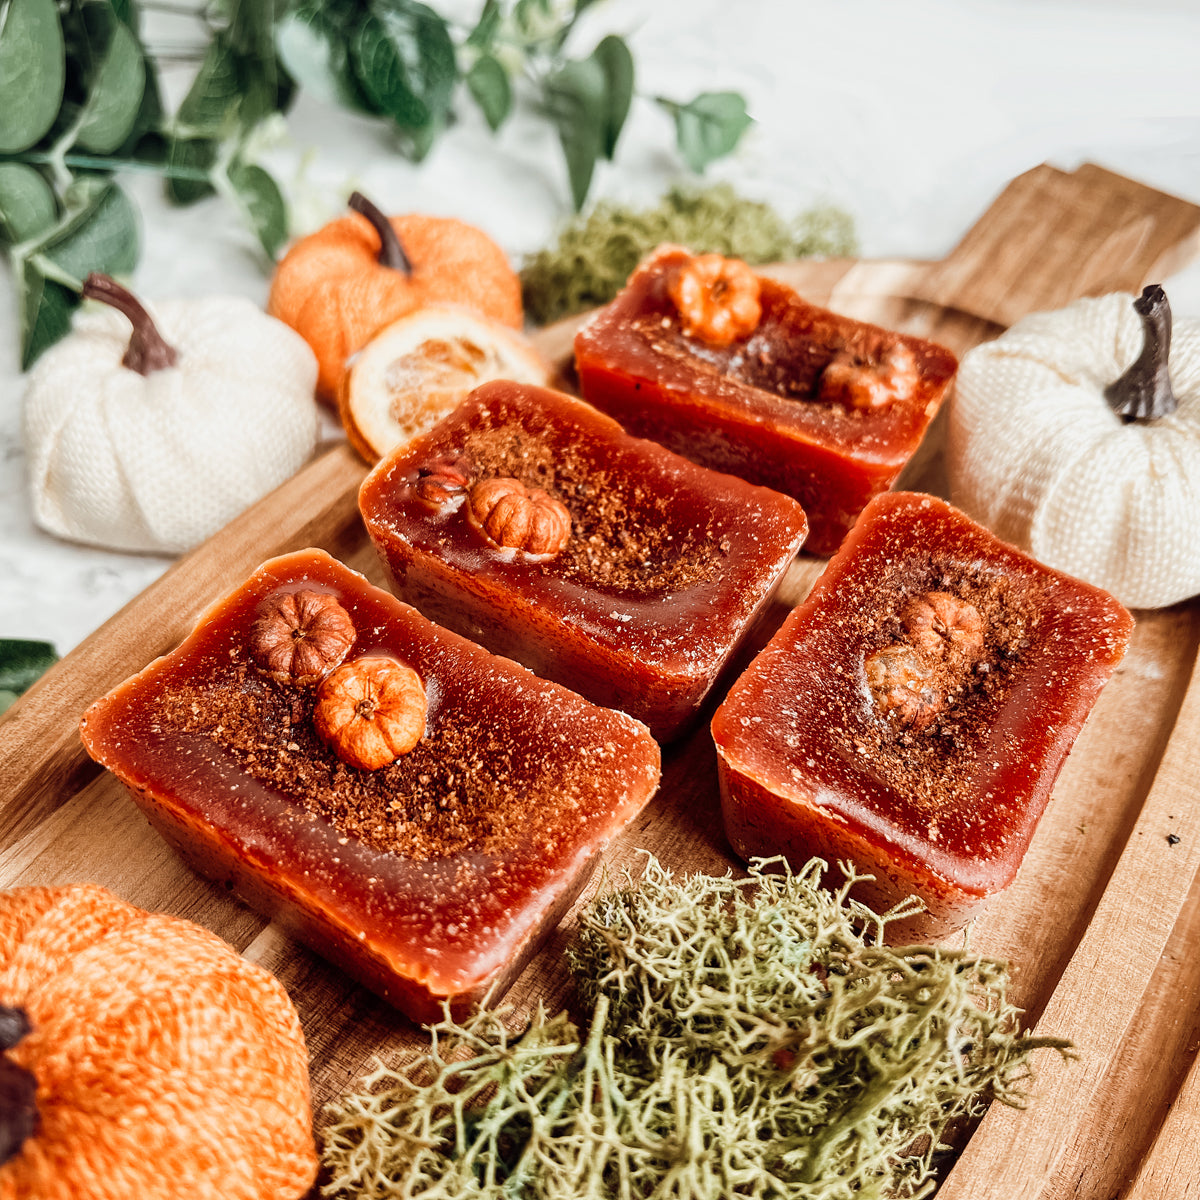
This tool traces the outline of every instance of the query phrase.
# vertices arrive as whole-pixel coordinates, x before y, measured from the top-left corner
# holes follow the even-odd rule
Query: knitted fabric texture
[[[317,1174],[310,1110],[307,1054],[297,1016],[282,986],[264,970],[244,960],[214,934],[181,919],[139,910],[95,885],[20,889],[0,894],[0,1003],[25,1010],[33,1030],[6,1053],[36,1078],[39,1127],[0,1171],[0,1200],[294,1200],[305,1193]]]
[[[953,502],[1005,540],[1017,544],[1048,565],[1105,588],[1129,607],[1162,607],[1200,593],[1200,321],[1175,321],[1169,361],[1170,376],[1179,404],[1175,413],[1149,423],[1124,423],[1107,405],[1102,390],[1122,375],[1142,350],[1143,331],[1130,294],[1112,294],[1023,319],[997,340],[969,351],[960,365],[951,411],[947,454]]]
[[[159,334],[178,351],[178,365],[143,375],[120,365],[132,332],[128,319],[108,308],[79,315],[72,333],[44,354],[31,372],[25,396],[24,431],[34,515],[38,524],[56,536],[115,549],[174,554],[190,549],[297,471],[314,452],[318,429],[315,358],[299,336],[243,298],[213,297],[154,305],[152,315]]]

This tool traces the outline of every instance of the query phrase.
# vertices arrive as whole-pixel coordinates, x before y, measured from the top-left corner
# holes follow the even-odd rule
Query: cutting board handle
[[[1139,292],[1146,283],[1158,282],[1200,254],[1200,207],[1088,163],[1068,173],[1043,164],[1012,180],[946,259],[933,265],[913,287],[913,297],[1008,326],[1028,313],[1060,308],[1080,297],[1116,291]]]

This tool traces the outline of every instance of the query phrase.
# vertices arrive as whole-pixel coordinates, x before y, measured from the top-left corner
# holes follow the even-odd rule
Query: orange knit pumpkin
[[[383,326],[429,304],[456,304],[508,325],[520,328],[523,314],[519,279],[501,248],[481,230],[455,219],[415,214],[388,218],[357,192],[351,198],[352,211],[295,243],[280,262],[274,274],[267,305],[268,312],[294,328],[311,345],[319,364],[317,397],[334,406],[346,361]]]
[[[208,931],[173,916],[143,912],[94,885],[17,889],[0,895],[0,1029],[6,1031],[0,1046],[0,1141],[11,1155],[0,1167],[0,1200],[293,1200],[308,1191],[317,1171],[311,1127],[307,1054],[296,1014],[280,983]],[[28,1018],[13,1035],[13,1012]],[[32,1119],[12,1137],[24,1113]]]

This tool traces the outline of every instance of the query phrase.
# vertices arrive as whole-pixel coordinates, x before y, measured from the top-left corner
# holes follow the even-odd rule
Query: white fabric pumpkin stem
[[[1127,422],[1137,420],[1150,421],[1172,414],[1178,408],[1178,400],[1171,386],[1168,365],[1172,325],[1170,306],[1162,286],[1149,284],[1132,304],[1142,320],[1144,335],[1143,348],[1139,356],[1123,375],[1105,388],[1104,395],[1109,407]]]
[[[162,337],[148,312],[134,294],[105,274],[93,272],[85,280],[82,291],[84,298],[100,301],[118,310],[130,320],[133,332],[121,364],[144,377],[155,371],[175,366],[177,361],[177,350]]]
[[[348,203],[350,208],[367,219],[379,235],[381,244],[377,260],[383,266],[403,272],[407,276],[411,276],[413,272],[412,264],[406,253],[399,237],[387,216],[371,201],[360,192],[354,191],[350,197]]]
[[[36,1130],[39,1118],[35,1100],[37,1087],[36,1077],[29,1071],[9,1059],[4,1052],[14,1046],[32,1030],[25,1010],[0,1004],[0,1166],[16,1155],[24,1143]]]

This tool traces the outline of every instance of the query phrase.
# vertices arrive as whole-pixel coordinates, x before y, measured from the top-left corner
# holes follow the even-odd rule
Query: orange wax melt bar
[[[88,752],[123,781],[156,827],[204,875],[223,884],[418,1021],[437,1019],[446,1000],[459,1012],[507,986],[577,893],[602,847],[636,815],[658,787],[659,749],[645,728],[625,715],[599,708],[434,624],[319,550],[308,550],[269,561],[207,612],[183,644],[93,704],[83,718],[81,733]],[[358,753],[375,765],[351,762]]]
[[[830,863],[847,858],[876,877],[862,898],[884,907],[912,894],[923,900],[928,912],[903,929],[903,936],[938,936],[960,927],[1015,878],[1058,773],[1100,691],[1123,656],[1133,624],[1129,613],[1106,592],[1045,567],[994,536],[942,501],[914,493],[891,493],[873,501],[811,592],[733,687],[713,718],[726,829],[734,850],[743,857],[784,855],[797,866],[816,856]]]
[[[359,494],[364,522],[392,576],[395,593],[432,618],[601,704],[622,710],[645,722],[660,741],[682,733],[764,610],[807,533],[804,512],[789,498],[697,466],[651,442],[632,438],[611,418],[563,393],[504,381],[483,385],[435,428],[396,450],[369,474]]]
[[[630,433],[654,440],[695,462],[789,494],[802,504],[811,525],[805,550],[822,555],[833,553],[870,498],[888,489],[916,450],[958,366],[952,353],[928,341],[880,329],[808,304],[787,286],[736,264],[757,287],[758,315],[733,328],[743,331],[728,342],[713,343],[707,326],[691,327],[679,305],[677,281],[701,261],[677,246],[657,250],[633,273],[625,289],[577,333],[574,350],[580,388],[586,400],[616,418]]]

